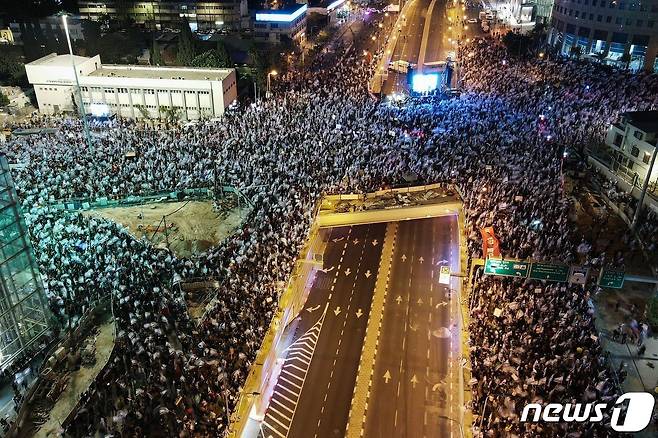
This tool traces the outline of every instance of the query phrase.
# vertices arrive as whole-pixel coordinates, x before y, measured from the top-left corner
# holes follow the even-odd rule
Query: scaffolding
[[[19,207],[17,195],[5,155],[0,155],[0,369],[4,370],[9,366],[48,331],[48,320],[45,295],[32,250],[26,226]]]

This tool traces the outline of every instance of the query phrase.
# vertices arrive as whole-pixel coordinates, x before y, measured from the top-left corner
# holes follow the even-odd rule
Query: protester
[[[90,435],[216,437],[225,432],[247,375],[308,232],[315,206],[322,194],[371,191],[401,183],[404,175],[416,174],[420,181],[455,184],[463,195],[469,258],[482,257],[479,228],[493,225],[504,256],[600,266],[610,261],[601,255],[577,251],[583,241],[568,218],[569,205],[562,192],[561,166],[564,150],[602,139],[606,128],[622,111],[657,107],[658,79],[645,74],[636,75],[567,60],[513,59],[494,41],[478,41],[461,48],[463,94],[450,100],[440,94],[398,103],[375,101],[366,86],[379,57],[364,56],[359,44],[370,39],[368,33],[352,47],[337,47],[275,87],[275,97],[226,114],[221,121],[201,123],[192,128],[155,129],[123,119],[94,126],[94,148],[86,148],[80,122],[37,117],[29,126],[55,126],[58,132],[9,141],[3,148],[11,162],[23,163],[13,171],[52,310],[63,326],[73,326],[83,311],[103,297],[111,296],[118,326],[117,345],[108,371],[99,378],[67,433],[73,436]],[[519,414],[525,403],[608,401],[617,391],[602,357],[589,301],[593,288],[477,275],[471,286],[470,349],[474,422],[477,436],[559,436],[583,434],[606,435],[606,426],[594,423],[519,423]],[[240,189],[251,201],[251,209],[240,231],[198,257],[183,260],[132,238],[122,226],[78,214],[64,215],[49,205],[75,198],[121,197],[158,191],[211,186],[216,179]],[[220,284],[216,305],[198,327],[191,321],[175,280],[212,275]]]

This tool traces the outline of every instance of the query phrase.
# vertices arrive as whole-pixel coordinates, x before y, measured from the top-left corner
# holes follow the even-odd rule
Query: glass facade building
[[[19,202],[5,155],[0,155],[0,368],[4,369],[48,331],[48,316],[44,291],[37,268],[25,223],[19,207]]]
[[[658,0],[555,0],[549,33],[549,43],[562,54],[568,56],[573,54],[606,64],[629,68],[635,71],[642,69],[652,72],[658,70]]]

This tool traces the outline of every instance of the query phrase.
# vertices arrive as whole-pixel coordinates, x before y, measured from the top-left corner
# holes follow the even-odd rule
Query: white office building
[[[217,117],[224,113],[225,109],[237,99],[237,77],[234,69],[215,69],[176,67],[159,67],[124,65],[103,65],[98,55],[91,58],[74,56],[82,97],[88,113],[96,115],[116,115],[129,118],[147,117],[157,119],[176,118],[182,120]],[[33,85],[40,113],[53,114],[75,111],[77,99],[74,74],[70,55],[58,55],[53,53],[25,65],[29,82]]]

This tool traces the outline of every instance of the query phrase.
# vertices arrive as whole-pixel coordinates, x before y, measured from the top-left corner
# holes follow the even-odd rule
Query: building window
[[[606,21],[606,23],[610,23],[612,18],[611,16],[607,16]]]
[[[594,17],[594,15],[593,14],[589,14],[589,20],[592,21]]]
[[[621,147],[622,142],[623,138],[624,137],[620,134],[616,134],[614,139],[613,144],[618,147]]]
[[[648,20],[647,23],[647,27],[652,28],[654,27],[654,23],[656,23],[652,20]]]
[[[631,152],[631,154],[632,156],[637,158],[639,155],[640,149],[635,146],[633,146]]]
[[[616,17],[615,22],[617,25],[621,25],[622,21],[621,17]]]
[[[634,137],[640,140],[644,139],[643,138],[643,132],[639,131],[640,130],[635,130],[633,136],[634,134]]]
[[[602,20],[602,15],[598,15],[597,20],[599,22],[603,21]]]
[[[648,152],[644,152],[643,159],[642,158],[643,163],[648,164],[649,164],[651,158],[651,154]]]

